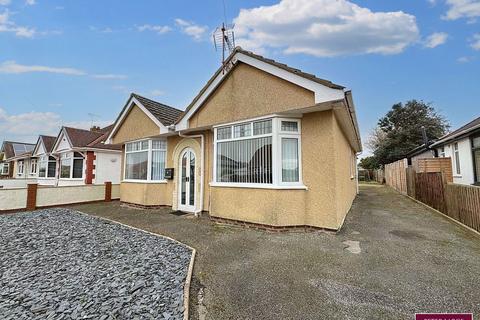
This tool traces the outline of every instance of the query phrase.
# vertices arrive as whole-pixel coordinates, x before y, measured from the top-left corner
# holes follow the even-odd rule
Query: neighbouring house
[[[344,87],[258,55],[236,48],[184,111],[132,94],[120,113],[108,138],[108,143],[123,144],[121,201],[141,207],[171,206],[175,210],[197,213],[207,211],[212,219],[219,221],[239,222],[271,227],[315,227],[337,230],[341,227],[357,193],[356,155],[362,149],[352,96]]]
[[[425,143],[409,151],[406,155],[406,157],[408,161],[408,165],[411,165],[415,168],[419,167],[418,166],[418,160],[423,159],[434,158],[438,155],[436,155],[436,150],[430,146],[435,141],[432,141],[425,144]]]
[[[2,172],[2,176],[9,178],[20,179],[36,179],[36,159],[32,157],[32,151],[35,145],[33,144],[20,142],[4,141],[0,152],[3,153]]]
[[[52,184],[57,186],[95,184],[103,184],[108,181],[116,184],[120,183],[121,161],[121,145],[107,144],[104,143],[112,127],[112,125],[102,129],[98,127],[93,127],[89,130],[80,129],[68,127],[62,127],[59,134],[54,141],[50,151],[48,150],[50,141],[49,139],[40,139],[35,149],[36,155],[40,156],[41,162],[41,175],[39,183],[44,184]],[[55,166],[55,178],[51,180],[53,173],[53,158],[56,159]]]
[[[38,172],[37,177],[37,183],[40,185],[57,185],[57,168],[58,168],[56,156],[52,152],[52,151],[56,138],[57,137],[51,136],[40,135],[33,151],[33,156],[36,157],[37,161]]]
[[[449,157],[452,159],[453,183],[466,184],[475,184],[480,185],[480,117],[479,117],[456,130],[440,138],[437,142],[433,143],[431,147],[435,149],[439,157]]]

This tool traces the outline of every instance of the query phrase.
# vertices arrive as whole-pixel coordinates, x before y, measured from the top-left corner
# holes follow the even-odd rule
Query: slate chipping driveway
[[[183,319],[183,290],[192,252],[190,248],[170,239],[156,236],[124,226],[66,209],[48,209],[27,213],[0,215],[0,319],[9,319]]]
[[[480,313],[480,237],[386,187],[363,185],[341,231],[337,234],[323,232],[275,234],[235,227],[215,225],[206,216],[198,219],[189,215],[179,216],[169,214],[170,209],[146,210],[128,208],[117,202],[80,205],[74,208],[90,214],[102,216],[174,238],[196,249],[195,263],[190,294],[190,319],[401,319],[412,320],[414,312],[473,312],[477,320]]]

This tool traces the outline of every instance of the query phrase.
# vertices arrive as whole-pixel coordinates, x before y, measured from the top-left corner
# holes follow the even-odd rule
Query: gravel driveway
[[[34,212],[0,216],[0,314],[2,319],[131,319],[135,318],[150,319],[183,319],[184,308],[183,301],[184,286],[192,253],[192,249],[173,240],[156,236],[130,228],[66,209],[49,209]]]

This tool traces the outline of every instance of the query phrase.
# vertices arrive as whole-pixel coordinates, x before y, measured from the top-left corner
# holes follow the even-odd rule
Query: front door
[[[179,184],[178,193],[179,204],[178,209],[182,211],[193,212],[195,211],[195,202],[196,198],[195,194],[195,183],[196,185],[195,176],[195,154],[191,148],[187,148],[181,153],[180,157],[179,172],[180,170],[179,179]]]

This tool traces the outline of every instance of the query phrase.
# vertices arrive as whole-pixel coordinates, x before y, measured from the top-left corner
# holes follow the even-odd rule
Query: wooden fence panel
[[[408,165],[407,159],[403,159],[393,163],[385,165],[385,176],[386,184],[392,187],[396,190],[403,194],[407,194],[407,186],[406,169]]]
[[[455,184],[448,184],[445,188],[445,193],[447,205],[447,211],[441,211],[445,213],[449,216],[459,221],[475,230],[480,231],[480,187]]]
[[[406,170],[407,190],[407,195],[414,198],[416,197],[415,185],[416,181],[416,173],[414,168],[410,167],[409,166]]]
[[[446,207],[444,191],[444,185],[443,178],[441,173],[417,173],[415,179],[415,198],[420,201],[442,212],[446,212]]]
[[[445,178],[446,178],[446,182],[451,183],[453,182],[452,163],[450,157],[443,157],[441,158],[427,158],[417,159],[414,165],[418,173],[426,173],[439,172],[443,173]]]

